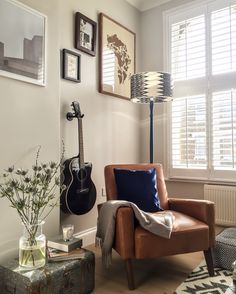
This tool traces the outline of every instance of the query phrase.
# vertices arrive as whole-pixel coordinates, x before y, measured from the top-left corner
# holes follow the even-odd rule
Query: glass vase
[[[20,239],[19,242],[19,265],[24,268],[28,270],[31,270],[42,267],[45,265],[46,261],[46,238],[44,234],[42,232],[42,227],[44,223],[45,222],[37,222],[39,223],[31,224],[23,224],[23,234]]]

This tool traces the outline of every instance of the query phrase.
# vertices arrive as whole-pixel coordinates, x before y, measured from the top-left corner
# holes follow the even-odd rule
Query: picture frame
[[[0,3],[0,76],[6,77],[42,86],[46,86],[46,27],[47,17],[43,14],[15,0],[1,0]]]
[[[80,54],[78,54],[74,52],[67,49],[63,49],[62,52],[62,61],[63,59],[62,66],[62,78],[68,80],[78,83],[82,82],[81,81],[81,76],[80,72],[81,62],[80,58],[81,58]]]
[[[135,73],[136,53],[136,34],[108,16],[100,12],[99,17],[99,92],[105,94],[124,99],[130,99],[130,76]]]
[[[96,22],[90,19],[84,15],[79,12],[76,12],[75,17],[75,48],[81,51],[91,55],[94,56],[96,55],[96,44],[97,26]]]

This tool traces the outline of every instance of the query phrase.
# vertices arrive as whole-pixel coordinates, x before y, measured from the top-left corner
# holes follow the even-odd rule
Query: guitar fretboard
[[[82,118],[78,118],[78,122],[79,138],[79,162],[80,168],[83,167],[84,167],[84,154],[83,141],[83,137],[82,122]]]

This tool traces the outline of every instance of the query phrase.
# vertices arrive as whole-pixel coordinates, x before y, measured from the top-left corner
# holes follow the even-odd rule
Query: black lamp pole
[[[154,71],[151,72],[144,72],[133,74],[131,77],[131,101],[138,103],[149,103],[150,111],[150,163],[153,163],[154,137],[154,126],[153,117],[154,103],[158,103],[167,102],[172,100],[172,88],[171,77],[169,73]]]
[[[154,141],[153,142],[154,135],[154,130],[153,115],[154,103],[153,99],[150,99],[150,163],[153,163],[153,157]]]

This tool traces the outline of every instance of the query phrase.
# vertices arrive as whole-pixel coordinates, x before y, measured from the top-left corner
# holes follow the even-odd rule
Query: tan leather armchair
[[[112,200],[117,199],[117,192],[114,172],[114,168],[120,168],[136,170],[142,170],[155,168],[157,173],[157,183],[158,195],[160,199],[161,206],[164,210],[168,210],[172,212],[174,216],[174,225],[170,240],[166,239],[148,232],[140,226],[134,221],[134,213],[130,207],[122,207],[118,209],[116,219],[116,229],[113,247],[125,262],[129,289],[131,290],[135,289],[132,266],[132,259],[156,258],[162,256],[187,253],[199,251],[204,251],[204,253],[210,277],[214,275],[214,269],[212,260],[211,249],[214,245],[215,239],[215,227],[214,202],[203,200],[168,198],[168,197],[161,164],[116,164],[114,165],[109,165],[105,167],[105,181],[107,200]]]

